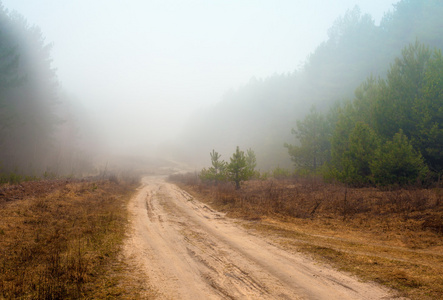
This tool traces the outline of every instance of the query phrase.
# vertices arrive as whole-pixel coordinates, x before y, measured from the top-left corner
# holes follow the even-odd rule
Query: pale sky
[[[369,13],[378,23],[385,12],[389,11],[398,0],[341,0],[335,1],[303,0],[155,0],[2,0],[4,7],[11,11],[16,10],[28,20],[29,24],[40,26],[47,43],[53,43],[52,56],[59,80],[66,91],[82,103],[102,128],[114,147],[123,149],[171,138],[178,133],[192,111],[202,106],[218,102],[226,91],[237,88],[247,83],[252,77],[263,78],[279,73],[286,73],[295,71],[327,36],[327,32],[337,18],[357,4],[363,13]]]

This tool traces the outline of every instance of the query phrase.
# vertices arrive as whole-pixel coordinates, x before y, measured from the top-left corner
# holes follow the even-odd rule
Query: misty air
[[[432,0],[249,1],[156,0],[111,1],[0,0],[0,299],[439,299],[443,294],[443,203],[442,198],[443,148],[443,1]]]

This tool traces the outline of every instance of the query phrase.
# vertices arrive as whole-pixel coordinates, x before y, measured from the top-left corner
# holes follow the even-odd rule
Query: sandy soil
[[[166,182],[161,177],[146,177],[136,196],[131,201],[129,207],[131,218],[132,230],[125,246],[125,254],[130,264],[147,275],[151,287],[158,291],[157,299],[391,299],[388,290],[371,283],[364,283],[353,277],[319,264],[301,255],[286,252],[262,237],[250,234],[233,220],[210,208],[174,185]]]

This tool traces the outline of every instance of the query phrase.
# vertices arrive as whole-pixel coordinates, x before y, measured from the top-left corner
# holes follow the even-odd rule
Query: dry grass
[[[188,178],[181,176],[182,187],[195,196],[216,208],[227,212],[230,216],[250,220],[243,225],[261,234],[265,234],[290,251],[301,251],[343,270],[353,273],[364,279],[378,282],[398,290],[400,295],[416,299],[439,299],[443,294],[443,206],[441,189],[405,189],[381,190],[373,188],[349,188],[339,185],[327,184],[316,178],[302,178],[287,180],[249,181],[237,192],[232,184],[207,185],[200,183],[192,173]]]
[[[125,207],[134,189],[136,182],[128,182],[123,180],[77,181],[64,181],[60,180],[24,184],[17,186],[3,186],[0,191],[0,298],[40,299],[121,298],[131,299],[144,291],[142,285],[130,280],[131,272],[119,256],[128,220]]]

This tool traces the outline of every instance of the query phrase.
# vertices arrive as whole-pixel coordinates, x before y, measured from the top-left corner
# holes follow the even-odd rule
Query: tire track
[[[307,258],[284,251],[260,237],[249,234],[222,214],[193,198],[190,194],[159,178],[144,178],[144,185],[129,206],[133,228],[125,248],[126,256],[134,261],[150,277],[150,282],[158,291],[159,299],[390,299],[389,292],[374,284],[360,282],[356,279],[315,263]]]

